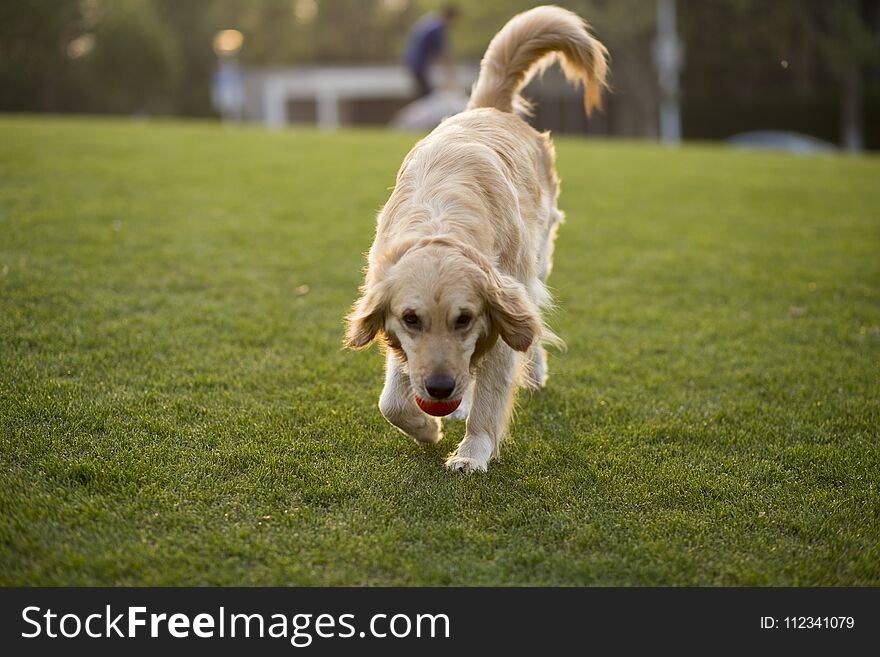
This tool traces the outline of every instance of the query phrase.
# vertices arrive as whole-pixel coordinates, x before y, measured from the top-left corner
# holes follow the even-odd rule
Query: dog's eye
[[[462,329],[466,328],[470,325],[472,318],[470,314],[466,313],[463,313],[456,319],[455,326],[456,329]]]
[[[421,326],[421,321],[415,313],[411,312],[407,312],[402,316],[402,320],[407,327],[413,329],[419,329]]]

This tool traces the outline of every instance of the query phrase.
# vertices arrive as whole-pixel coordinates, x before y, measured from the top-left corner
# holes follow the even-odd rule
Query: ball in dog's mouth
[[[450,401],[432,401],[424,399],[416,395],[415,398],[417,404],[421,410],[430,415],[440,417],[448,415],[456,410],[461,403],[461,399]]]

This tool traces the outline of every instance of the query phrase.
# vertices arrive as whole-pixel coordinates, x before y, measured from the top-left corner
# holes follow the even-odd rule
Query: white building
[[[415,86],[407,71],[400,65],[360,66],[324,66],[275,69],[250,69],[244,71],[244,98],[243,115],[245,119],[260,122],[269,127],[276,127],[295,122],[315,122],[323,129],[334,129],[341,125],[364,123],[387,123],[395,112],[415,98]],[[463,89],[469,90],[478,75],[478,66],[474,64],[462,64],[456,68],[457,83]]]

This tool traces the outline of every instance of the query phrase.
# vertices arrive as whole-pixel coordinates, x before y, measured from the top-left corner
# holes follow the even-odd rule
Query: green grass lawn
[[[561,231],[551,283],[560,307],[549,322],[568,343],[568,352],[552,354],[550,386],[541,393],[521,394],[511,439],[488,474],[465,476],[443,470],[443,460],[464,433],[457,422],[437,447],[416,446],[390,427],[376,410],[383,365],[375,348],[362,354],[341,351],[342,317],[356,293],[376,214],[414,137],[372,130],[328,135],[306,130],[224,129],[214,124],[7,118],[0,121],[0,579],[4,585],[175,585],[179,584],[434,585],[880,585],[880,161],[876,158],[814,157],[738,153],[707,145],[668,150],[653,145],[557,139],[567,223]]]

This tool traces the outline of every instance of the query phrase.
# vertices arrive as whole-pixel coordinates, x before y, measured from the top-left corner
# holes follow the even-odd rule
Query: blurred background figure
[[[404,130],[427,131],[439,124],[444,118],[460,112],[466,108],[468,99],[464,89],[460,87],[448,35],[449,31],[460,15],[457,5],[447,5],[440,12],[428,14],[420,19],[410,31],[404,52],[403,61],[415,84],[416,100],[397,112],[390,123],[393,127]],[[444,82],[437,91],[432,84],[432,73],[437,73],[438,63]],[[471,70],[469,77],[475,77]]]
[[[244,93],[242,77],[237,56],[243,45],[243,36],[240,31],[233,29],[226,29],[217,33],[213,41],[213,49],[218,59],[212,82],[212,98],[213,104],[223,120],[241,120],[244,102]]]
[[[439,12],[426,15],[416,23],[409,35],[404,55],[404,63],[415,81],[417,99],[430,95],[433,89],[430,79],[430,68],[435,61],[442,63],[446,77],[446,86],[451,89],[455,84],[455,77],[452,54],[447,33],[460,14],[457,5],[448,5]]]

